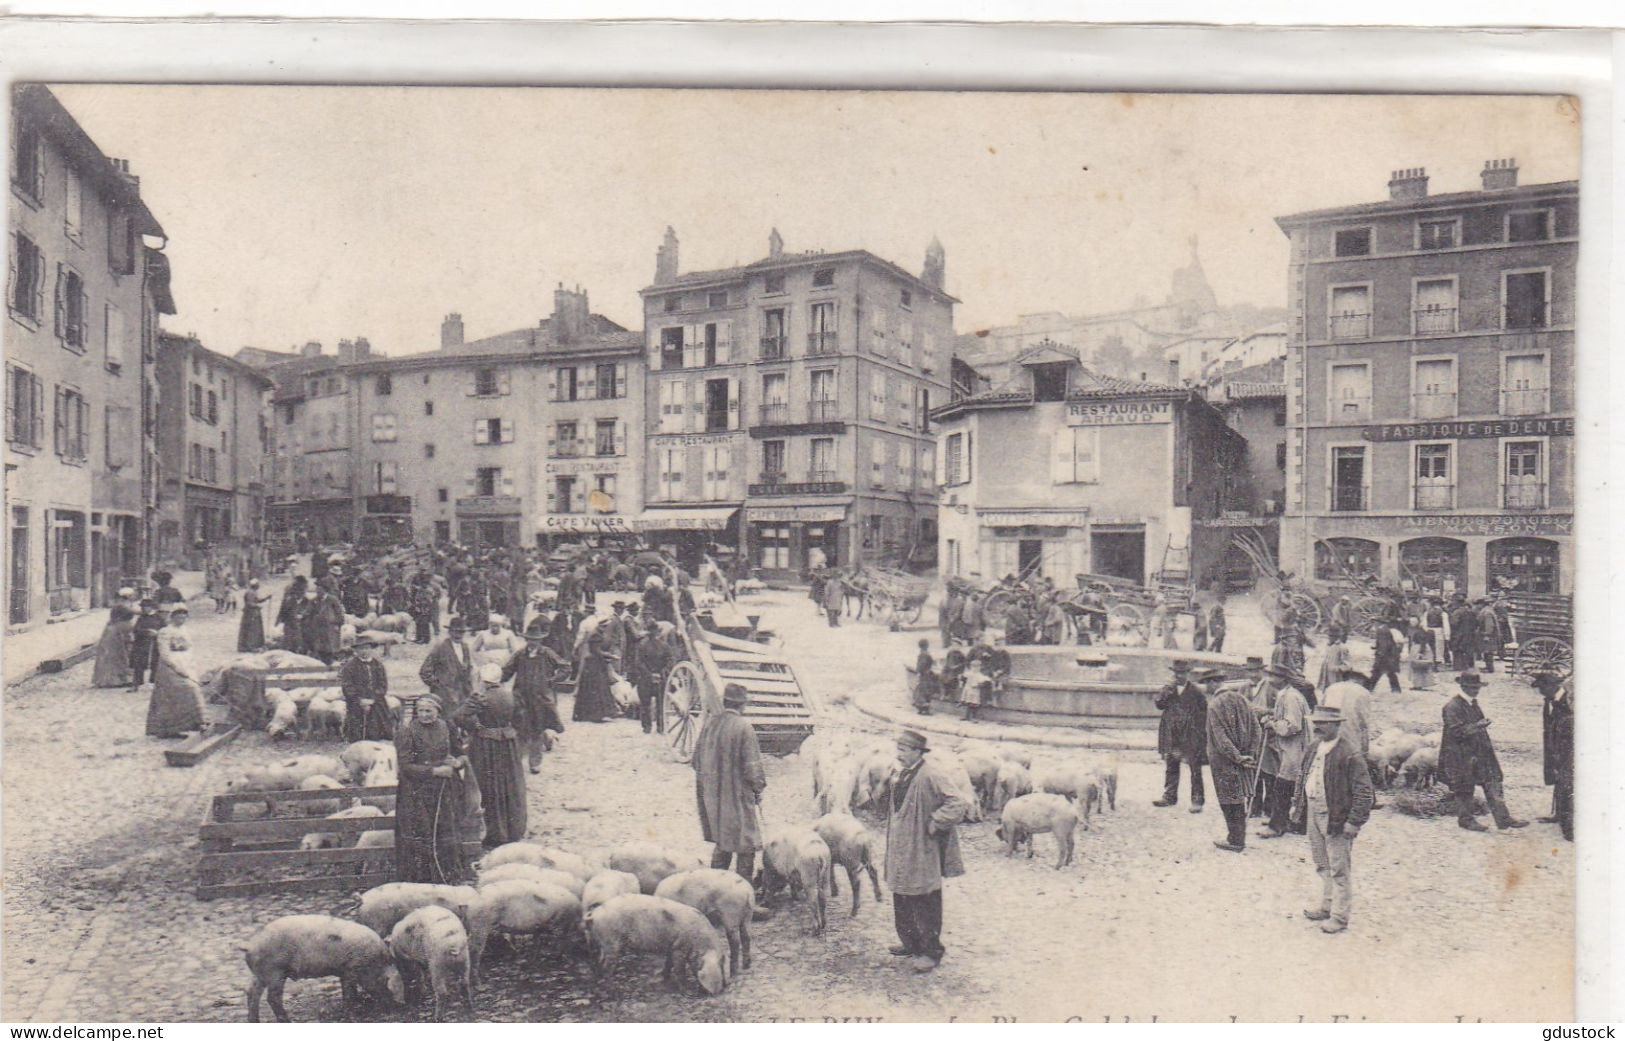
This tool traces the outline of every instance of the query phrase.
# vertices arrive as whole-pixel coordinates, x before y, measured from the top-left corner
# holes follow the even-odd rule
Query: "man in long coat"
[[[341,642],[341,630],[344,624],[344,608],[339,598],[333,590],[330,576],[317,599],[312,613],[307,620],[307,639],[311,655],[329,665],[333,664],[339,655]]]
[[[1451,638],[1452,663],[1455,668],[1465,671],[1473,669],[1478,653],[1478,637],[1477,618],[1471,606],[1458,593],[1458,599],[1449,614]]]
[[[513,681],[513,693],[516,705],[516,726],[532,774],[539,774],[545,751],[551,743],[546,732],[563,733],[564,726],[558,714],[553,689],[553,669],[568,668],[570,663],[547,646],[548,626],[544,618],[537,617],[525,631],[525,647],[512,655],[502,669],[502,682]]]
[[[370,636],[358,635],[354,647],[354,655],[340,668],[339,679],[346,706],[344,737],[347,742],[366,740],[394,740],[394,720],[386,702],[388,683],[385,668],[376,655],[376,644]]]
[[[1529,822],[1512,817],[1503,797],[1503,775],[1487,730],[1490,725],[1477,701],[1483,679],[1475,672],[1467,671],[1456,677],[1462,691],[1446,703],[1442,711],[1443,730],[1439,754],[1439,771],[1447,779],[1458,805],[1458,823],[1464,830],[1487,831],[1473,812],[1474,790],[1481,786],[1497,827],[1503,829],[1524,827]]]
[[[724,711],[709,719],[697,737],[691,762],[696,772],[696,797],[703,838],[716,845],[710,862],[713,868],[727,869],[732,861],[739,875],[753,881],[756,852],[763,847],[758,808],[767,781],[756,736],[752,724],[741,715],[749,694],[742,685],[729,683],[723,691]]]
[[[1495,660],[1501,653],[1504,641],[1500,616],[1489,599],[1480,599],[1477,613],[1479,651],[1484,659],[1484,672],[1495,673]]]
[[[1207,757],[1212,774],[1215,795],[1226,823],[1226,839],[1214,841],[1217,848],[1238,853],[1245,849],[1246,804],[1253,775],[1263,744],[1263,731],[1249,699],[1250,691],[1245,680],[1221,684],[1206,708]],[[1211,682],[1222,676],[1216,669],[1202,673],[1203,680]]]
[[[451,717],[472,692],[472,654],[465,641],[468,630],[467,625],[460,617],[453,617],[448,623],[448,636],[431,649],[420,668],[420,678],[429,691],[442,701],[442,716]]]
[[[1266,669],[1266,676],[1286,682],[1276,691],[1274,703],[1261,721],[1267,736],[1261,769],[1271,776],[1267,826],[1258,833],[1259,838],[1276,838],[1288,833],[1295,786],[1301,774],[1304,753],[1308,747],[1310,706],[1294,681],[1301,678],[1278,665],[1273,664]]]
[[[1165,782],[1163,795],[1152,804],[1161,808],[1177,805],[1181,763],[1188,767],[1190,775],[1191,802],[1190,813],[1200,813],[1205,803],[1205,790],[1202,769],[1207,760],[1206,698],[1202,689],[1189,681],[1189,662],[1178,660],[1173,663],[1173,680],[1161,688],[1153,701],[1162,711],[1158,737],[1158,753],[1165,763]]]
[[[674,656],[659,623],[651,619],[644,634],[637,644],[632,669],[640,701],[640,721],[644,733],[656,732],[665,734],[663,714],[663,689],[667,674],[674,663]]]
[[[1544,782],[1554,788],[1552,814],[1539,818],[1542,823],[1558,823],[1565,839],[1573,841],[1573,792],[1574,784],[1572,679],[1567,681],[1552,671],[1541,671],[1534,675],[1535,686],[1543,696],[1543,764]]]
[[[940,767],[925,758],[929,748],[924,735],[905,730],[897,741],[899,769],[889,781],[883,794],[888,813],[884,875],[893,892],[895,925],[901,943],[890,948],[892,955],[912,957],[911,966],[917,973],[933,971],[946,951],[941,941],[943,879],[965,874],[955,826],[967,816],[970,806],[954,793],[952,783]]]
[[[844,607],[844,585],[838,575],[832,575],[826,583],[822,604],[830,627],[839,627],[839,619]]]

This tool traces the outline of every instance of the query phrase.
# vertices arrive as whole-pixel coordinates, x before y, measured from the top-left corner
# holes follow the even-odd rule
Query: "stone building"
[[[389,541],[457,541],[474,547],[544,545],[547,537],[575,538],[584,533],[629,533],[642,507],[642,336],[591,310],[585,290],[556,289],[552,314],[530,327],[467,342],[461,314],[449,314],[442,324],[439,350],[365,361],[346,369],[357,401],[360,434],[356,446],[362,500],[361,537]]]
[[[244,550],[263,538],[267,473],[270,441],[268,411],[272,379],[247,364],[205,348],[194,335],[160,333],[157,369],[160,400],[166,403],[159,416],[158,446],[162,474],[158,556],[198,569],[209,556],[224,550]]]
[[[1114,576],[1149,586],[1160,572],[1187,574],[1202,588],[1222,565],[1230,534],[1206,522],[1247,506],[1250,498],[1242,437],[1227,427],[1220,413],[1189,388],[1127,380],[1092,372],[1068,346],[1043,342],[1017,357],[1015,377],[985,392],[952,402],[934,412],[938,452],[940,573],[986,583],[1010,574],[1040,573],[1071,589],[1079,573]]]
[[[1477,189],[1430,196],[1425,170],[1395,171],[1387,200],[1286,215],[1276,220],[1291,242],[1290,293],[1295,319],[1285,384],[1293,442],[1287,469],[1288,510],[1280,546],[1285,567],[1330,583],[1368,574],[1389,585],[1430,592],[1479,594],[1500,588],[1539,593],[1571,593],[1574,570],[1573,507],[1575,265],[1578,247],[1578,184],[1573,181],[1521,186],[1512,160],[1487,162]]]
[[[671,548],[688,562],[711,544],[746,554],[751,566],[768,575],[793,575],[811,566],[929,556],[937,538],[930,409],[949,399],[953,298],[944,291],[945,254],[933,241],[920,277],[866,251],[788,253],[774,230],[766,258],[736,268],[680,273],[677,236],[668,229],[652,284],[642,290],[647,345],[645,527],[652,543]]]
[[[165,234],[141,197],[139,183],[125,161],[108,158],[46,87],[26,84],[13,89],[7,286],[5,487],[8,513],[7,622],[12,631],[107,602],[123,580],[141,575],[151,566],[150,524],[154,501],[152,364],[157,313],[174,311],[161,254],[146,248],[142,237]]]

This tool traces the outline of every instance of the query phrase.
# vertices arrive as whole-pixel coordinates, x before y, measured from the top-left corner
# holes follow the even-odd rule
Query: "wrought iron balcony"
[[[1503,326],[1507,329],[1545,329],[1549,323],[1549,301],[1542,300],[1503,306]]]
[[[1501,414],[1506,415],[1537,415],[1549,411],[1549,387],[1515,390],[1502,390],[1501,395]]]
[[[1341,485],[1334,485],[1332,489],[1331,511],[1340,512],[1353,512],[1364,511],[1368,509],[1368,498],[1367,491],[1363,486]]]
[[[840,419],[840,406],[838,400],[812,400],[808,402],[808,422],[816,422],[834,421]]]
[[[1431,306],[1413,309],[1414,330],[1416,334],[1453,333],[1457,331],[1457,308]]]
[[[834,479],[835,471],[812,471],[808,474],[811,480],[804,482],[764,481],[760,483],[751,484],[748,489],[748,494],[752,496],[823,495],[845,494],[849,488],[845,482]]]
[[[1545,507],[1545,484],[1530,482],[1511,482],[1503,485],[1503,508],[1511,510],[1526,510],[1539,509]]]
[[[1364,339],[1371,337],[1371,312],[1358,312],[1346,311],[1331,314],[1329,324],[1331,339]]]
[[[781,402],[761,405],[759,409],[759,423],[766,425],[784,424],[789,422],[789,407],[787,403]]]
[[[834,331],[808,333],[808,355],[813,357],[830,356],[837,354],[839,350],[837,335]]]
[[[1332,403],[1330,419],[1332,422],[1345,421],[1365,421],[1371,419],[1371,401],[1370,396],[1364,397],[1352,397],[1335,399]]]
[[[760,349],[759,360],[764,361],[774,361],[783,360],[788,357],[787,337],[782,336],[765,336],[760,339]]]

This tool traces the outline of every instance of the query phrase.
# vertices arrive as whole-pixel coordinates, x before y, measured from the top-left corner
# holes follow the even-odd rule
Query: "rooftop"
[[[13,89],[14,109],[26,115],[74,161],[76,170],[91,180],[101,192],[130,209],[135,232],[144,236],[167,237],[163,229],[140,196],[139,179],[107,157],[50,90],[42,84],[22,84]]]
[[[1275,222],[1284,230],[1294,226],[1354,216],[1396,214],[1433,209],[1495,204],[1548,195],[1578,195],[1578,181],[1571,180],[1488,190],[1480,189],[1403,199],[1393,199],[1306,211],[1277,217]]]
[[[927,293],[953,303],[960,301],[892,262],[862,249],[833,252],[816,251],[788,252],[776,257],[767,257],[747,264],[726,268],[695,271],[680,274],[670,281],[650,284],[640,291],[641,296],[655,295],[678,289],[738,280],[748,275],[766,271],[856,261],[867,261],[882,267]]]

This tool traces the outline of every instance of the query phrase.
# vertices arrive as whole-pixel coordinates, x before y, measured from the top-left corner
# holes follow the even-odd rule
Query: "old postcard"
[[[12,85],[5,392],[4,1019],[16,1021],[1316,1021],[1568,1020],[1575,1007],[1575,657],[1577,386],[1581,182],[1579,108],[1571,96],[740,90],[25,82]]]

